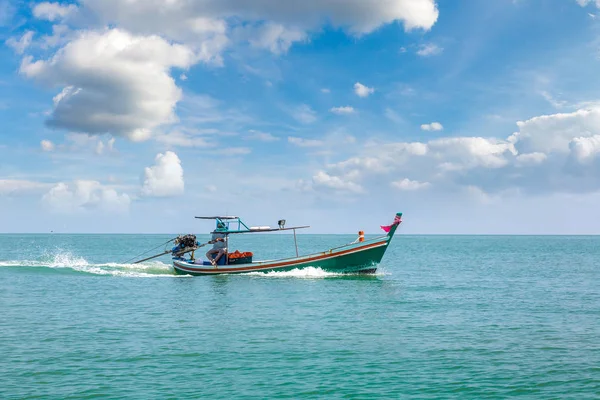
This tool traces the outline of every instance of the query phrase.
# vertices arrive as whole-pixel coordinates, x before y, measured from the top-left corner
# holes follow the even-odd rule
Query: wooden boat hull
[[[321,268],[325,271],[340,273],[375,273],[378,265],[383,257],[391,239],[391,234],[386,236],[340,247],[323,252],[300,257],[276,260],[255,262],[247,264],[233,265],[205,266],[182,260],[174,260],[174,268],[176,273],[190,275],[204,275],[235,274],[253,272],[287,271],[309,267]]]

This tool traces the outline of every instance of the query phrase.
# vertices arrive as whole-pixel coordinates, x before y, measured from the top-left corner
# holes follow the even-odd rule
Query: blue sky
[[[0,0],[0,232],[205,232],[211,227],[194,221],[193,215],[235,213],[254,225],[273,225],[282,217],[290,224],[310,224],[314,233],[375,233],[399,211],[404,212],[403,233],[600,234],[600,100],[600,2],[580,0],[506,0],[457,2],[446,0],[306,0],[300,3],[230,0],[124,2],[116,0],[84,0],[58,3]]]

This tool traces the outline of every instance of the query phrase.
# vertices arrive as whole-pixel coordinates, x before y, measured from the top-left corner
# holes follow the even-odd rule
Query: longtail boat
[[[187,237],[188,244],[183,238],[177,241],[178,245],[171,250],[173,257],[173,266],[177,274],[194,275],[204,275],[235,274],[253,272],[287,271],[309,267],[320,268],[325,271],[343,273],[375,273],[380,262],[391,241],[398,226],[402,221],[402,213],[397,213],[391,225],[381,227],[387,234],[365,240],[363,231],[359,231],[359,237],[353,242],[317,253],[305,255],[298,255],[298,244],[296,238],[296,230],[308,228],[308,226],[285,227],[285,220],[279,220],[279,228],[261,227],[248,227],[239,217],[229,216],[201,217],[195,218],[215,220],[217,228],[211,234],[220,233],[224,236],[226,244],[230,235],[250,233],[279,232],[289,230],[293,230],[296,249],[296,257],[286,258],[274,260],[252,261],[253,254],[249,252],[224,254],[215,265],[208,261],[196,260],[192,255],[185,259],[180,250],[202,247],[199,243],[192,244],[189,239],[196,239]],[[232,225],[237,225],[234,229],[230,229]]]
[[[211,232],[212,235],[219,234],[224,238],[226,248],[230,235],[254,233],[293,231],[296,250],[296,257],[271,260],[253,261],[253,252],[242,252],[224,253],[214,264],[209,261],[194,259],[194,251],[208,244],[214,244],[213,240],[203,244],[197,243],[195,235],[188,235],[180,236],[173,240],[176,246],[160,254],[137,262],[143,261],[166,254],[171,253],[175,272],[184,275],[204,275],[235,274],[253,272],[287,271],[309,267],[320,268],[326,272],[371,274],[375,273],[386,251],[397,228],[401,222],[402,213],[397,213],[391,225],[381,227],[387,234],[365,240],[363,231],[359,231],[359,236],[355,241],[317,253],[299,256],[295,230],[308,228],[308,226],[285,227],[285,220],[279,220],[277,229],[266,226],[248,227],[238,216],[223,216],[201,217],[195,218],[214,220],[216,224],[215,230]]]

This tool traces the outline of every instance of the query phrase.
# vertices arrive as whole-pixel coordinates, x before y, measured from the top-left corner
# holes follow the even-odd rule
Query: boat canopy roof
[[[298,226],[294,227],[282,228],[258,227],[252,227],[248,229],[237,230],[233,230],[219,231],[219,232],[227,234],[250,233],[254,233],[282,231],[300,229],[308,228],[311,226]]]
[[[211,220],[209,219],[216,220],[214,219],[226,220],[230,220],[237,219],[240,217],[234,216],[197,216],[194,218],[201,219],[206,219]]]
[[[270,232],[290,230],[309,228],[310,226],[285,227],[285,220],[278,220],[278,228],[272,228],[269,226],[254,226],[248,227],[238,216],[211,216],[213,217],[196,216],[197,219],[215,220],[216,228],[212,233],[216,232],[226,234]]]

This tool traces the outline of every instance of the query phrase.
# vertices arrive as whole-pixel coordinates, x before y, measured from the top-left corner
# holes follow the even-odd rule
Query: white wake
[[[90,263],[85,258],[62,251],[55,254],[42,256],[40,260],[16,260],[0,261],[0,267],[31,267],[38,268],[67,269],[79,272],[100,275],[106,275],[130,277],[179,277],[183,275],[175,275],[174,271],[171,265],[156,260],[138,264],[106,263]]]
[[[347,275],[347,274],[324,271],[324,270],[320,268],[310,267],[305,267],[307,268],[297,269],[298,268],[288,271],[281,271],[259,272],[251,272],[243,274],[244,275],[267,277],[282,278],[305,278],[314,279],[341,276]]]

